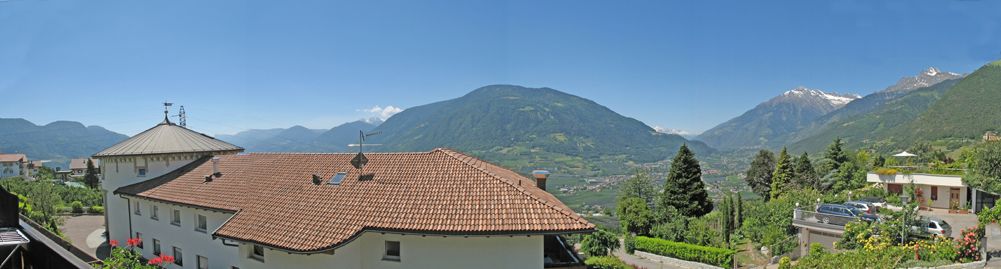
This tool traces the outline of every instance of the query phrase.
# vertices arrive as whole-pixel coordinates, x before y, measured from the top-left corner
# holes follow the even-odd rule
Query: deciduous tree
[[[769,193],[771,189],[772,175],[774,171],[775,163],[774,154],[767,150],[760,150],[755,157],[746,173],[746,180],[752,191],[767,201],[770,197]]]

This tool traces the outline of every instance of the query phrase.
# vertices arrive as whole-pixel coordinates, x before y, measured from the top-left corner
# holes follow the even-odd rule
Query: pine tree
[[[702,216],[712,211],[713,205],[709,199],[708,195],[701,177],[701,169],[698,161],[686,145],[682,145],[673,160],[664,186],[664,190],[661,194],[660,203],[660,207],[672,207],[678,210],[682,215],[692,217]]]
[[[84,181],[90,188],[98,188],[99,180],[97,175],[97,171],[92,161],[93,160],[88,159],[86,163],[86,168],[85,172]]]
[[[784,147],[780,154],[773,173],[770,194],[772,199],[779,197],[787,191],[795,177],[794,165],[791,158],[788,154],[786,149]]]
[[[795,171],[796,177],[796,182],[797,187],[802,189],[809,188],[816,188],[818,180],[815,170],[809,158],[808,154],[804,152],[796,161]]]
[[[828,167],[826,172],[839,169],[842,164],[848,161],[848,157],[842,148],[843,146],[843,142],[840,138],[836,138],[828,147],[825,153],[825,158],[830,160],[832,167]]]
[[[755,157],[746,173],[746,180],[752,191],[767,201],[770,197],[769,193],[771,189],[772,176],[775,166],[774,154],[767,150],[760,150]]]

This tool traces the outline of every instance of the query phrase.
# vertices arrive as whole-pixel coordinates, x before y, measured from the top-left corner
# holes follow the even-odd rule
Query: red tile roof
[[[26,155],[24,154],[0,154],[0,162],[11,162],[26,161],[27,159]]]
[[[221,178],[205,183],[205,176],[212,173],[212,163],[204,158],[167,175],[121,188],[114,192],[163,201],[237,213],[215,232],[215,236],[260,244],[297,252],[319,252],[338,247],[366,230],[409,232],[426,234],[493,235],[583,232],[592,230],[594,225],[581,218],[552,195],[536,187],[535,182],[514,172],[451,150],[437,149],[431,152],[411,153],[368,153],[369,162],[364,171],[370,178],[359,178],[359,171],[349,164],[354,154],[260,153],[220,156]],[[330,185],[326,182],[338,172],[347,172],[341,185]],[[312,184],[313,173],[325,179],[321,185]]]

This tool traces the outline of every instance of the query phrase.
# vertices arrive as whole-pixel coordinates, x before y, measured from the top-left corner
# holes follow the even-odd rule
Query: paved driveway
[[[952,226],[952,233],[951,237],[956,238],[961,238],[960,234],[961,230],[969,228],[976,227],[978,224],[977,216],[974,214],[951,214],[945,209],[934,209],[934,211],[919,211],[919,215],[925,216],[934,217],[944,220]]]
[[[103,234],[105,230],[104,225],[104,215],[83,215],[81,216],[70,216],[64,217],[64,223],[61,228],[62,231],[74,246],[95,257],[99,257],[97,254],[99,248],[105,242],[105,238]]]

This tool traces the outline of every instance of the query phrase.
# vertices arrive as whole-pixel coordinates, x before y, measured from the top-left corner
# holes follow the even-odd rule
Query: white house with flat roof
[[[883,175],[871,172],[867,174],[867,182],[882,184],[889,193],[902,194],[905,185],[913,183],[920,194],[918,199],[925,201],[925,206],[929,201],[932,209],[950,209],[954,205],[958,208],[968,206],[974,200],[971,192],[971,188],[964,184],[961,176],[951,175],[941,175],[916,173],[908,174],[898,173],[890,175]]]

